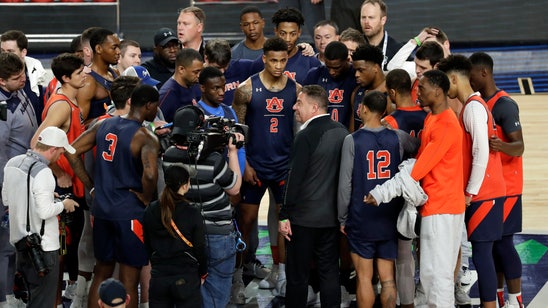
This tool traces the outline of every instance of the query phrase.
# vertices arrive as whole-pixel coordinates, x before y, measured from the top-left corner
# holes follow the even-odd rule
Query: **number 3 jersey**
[[[142,127],[139,122],[120,117],[113,117],[104,120],[98,129],[96,135],[96,161],[94,170],[95,197],[93,202],[92,213],[95,217],[111,220],[123,220],[142,219],[145,206],[130,189],[136,191],[142,191],[142,184],[141,180],[143,169],[140,157],[134,157],[131,151],[131,142],[136,132]]]
[[[288,78],[285,88],[277,92],[271,92],[265,87],[259,77],[258,73],[251,77],[252,92],[251,101],[248,107],[245,119],[245,123],[249,126],[249,135],[246,144],[246,153],[249,164],[253,167],[259,176],[264,179],[278,181],[284,179],[287,173],[290,153],[294,135],[294,114],[293,107],[297,99],[296,90],[296,83],[292,80]]]

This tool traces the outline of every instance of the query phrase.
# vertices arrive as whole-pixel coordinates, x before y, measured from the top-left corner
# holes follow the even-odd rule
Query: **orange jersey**
[[[78,106],[71,102],[69,98],[64,95],[59,94],[55,91],[50,96],[45,106],[42,115],[42,120],[44,120],[50,107],[55,103],[60,101],[64,101],[68,103],[71,109],[70,123],[67,135],[68,142],[71,143],[84,132],[84,128],[82,115]],[[61,155],[57,163],[63,171],[71,176],[73,185],[73,192],[76,197],[84,197],[84,186],[80,179],[75,175],[70,164],[64,155]]]
[[[523,165],[521,156],[511,156],[504,153],[500,152],[503,176],[506,184],[506,196],[522,195],[523,185]],[[510,97],[505,91],[500,90],[485,103],[491,111],[498,100],[502,97]],[[509,142],[508,138],[503,131],[501,127],[497,124],[496,128],[498,137],[505,142]]]
[[[417,78],[413,81],[411,89],[411,97],[414,102],[418,105],[420,105],[418,98],[418,92],[419,78]]]
[[[411,176],[416,180],[421,182],[421,186],[428,196],[428,200],[424,206],[420,207],[421,217],[439,214],[462,214],[465,210],[465,203],[463,191],[463,183],[462,130],[455,114],[450,108],[441,113],[436,115],[428,114],[425,120],[421,138],[421,144]]]
[[[489,150],[489,156],[487,166],[480,189],[477,195],[473,196],[472,200],[473,202],[477,201],[494,199],[500,197],[505,196],[506,192],[504,180],[502,173],[502,164],[499,152]],[[470,102],[474,100],[479,102],[484,107],[487,114],[487,121],[488,137],[496,135],[497,131],[493,119],[492,115],[483,99],[480,96],[474,95],[467,100],[459,117],[459,121],[463,131],[463,149],[464,183],[463,181],[465,190],[471,174],[473,160],[472,147],[473,143],[472,136],[465,129],[463,120],[464,110]]]

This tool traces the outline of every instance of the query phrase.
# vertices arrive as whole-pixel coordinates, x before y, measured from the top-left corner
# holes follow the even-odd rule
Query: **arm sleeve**
[[[32,191],[34,198],[36,207],[36,211],[40,219],[46,220],[59,214],[63,211],[64,208],[62,202],[54,202],[55,180],[50,168],[45,168],[36,174],[32,183]]]
[[[311,154],[310,144],[303,134],[298,134],[294,141],[294,144],[292,152],[292,157],[290,163],[290,167],[283,204],[279,216],[279,220],[283,220],[289,218],[291,209],[295,207],[301,190],[300,183],[301,179],[305,178],[306,171],[308,168],[308,160]]]
[[[519,115],[519,109],[517,103],[510,98],[504,97],[497,102],[494,106],[492,112],[495,123],[501,127],[505,135],[507,135],[511,133],[522,129],[521,127]]]
[[[410,176],[416,181],[420,180],[424,177],[438,164],[448,151],[457,136],[447,129],[440,127],[433,127],[430,141],[426,144],[418,157]],[[442,122],[437,122],[438,126],[445,124]]]
[[[388,71],[399,68],[404,69],[410,74],[412,78],[415,73],[415,68],[414,61],[406,61],[410,56],[417,46],[409,40],[405,45],[403,45],[393,57],[387,65]],[[411,69],[413,75],[409,72],[409,68],[413,68]]]
[[[340,225],[345,225],[346,221],[351,198],[352,188],[352,178],[354,159],[354,142],[352,135],[348,135],[345,139],[343,144],[342,151],[339,178],[338,201],[337,199],[338,207],[338,218]]]
[[[471,135],[472,143],[472,163],[470,177],[467,182],[466,191],[467,192],[473,195],[477,195],[479,191],[484,178],[489,156],[489,140],[487,122],[488,115],[486,110],[483,105],[476,101],[471,101],[463,111],[463,121],[465,130]]]

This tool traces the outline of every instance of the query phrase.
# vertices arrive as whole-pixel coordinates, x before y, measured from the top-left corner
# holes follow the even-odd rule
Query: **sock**
[[[509,298],[509,303],[513,305],[519,304],[519,307],[521,308],[523,305],[522,299],[521,292],[517,293],[510,293],[508,294]]]
[[[272,245],[270,246],[271,250],[271,255],[273,260],[273,264],[278,264],[279,262],[279,253],[278,246],[274,246]]]
[[[278,280],[285,280],[286,278],[285,268],[285,264],[283,263],[279,263],[278,266]]]
[[[141,303],[139,304],[139,308],[149,308],[149,303],[147,302],[145,303]]]
[[[504,307],[505,303],[504,296],[504,288],[497,288],[497,296],[499,307]]]

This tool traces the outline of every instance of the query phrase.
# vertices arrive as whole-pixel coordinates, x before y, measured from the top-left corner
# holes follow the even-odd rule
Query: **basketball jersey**
[[[502,173],[502,167],[500,153],[496,151],[489,150],[489,157],[484,177],[478,194],[472,198],[473,202],[493,199],[507,195],[506,194],[504,179]],[[477,95],[473,95],[468,98],[459,117],[459,121],[463,130],[463,148],[464,178],[464,189],[466,189],[471,173],[473,160],[472,149],[473,142],[471,134],[465,130],[463,119],[464,110],[471,101],[477,101],[484,107],[488,117],[487,122],[488,136],[492,136],[497,135],[496,127],[492,115],[487,106],[481,97]]]
[[[142,192],[142,179],[143,167],[139,157],[134,157],[131,151],[131,143],[135,134],[143,126],[139,122],[121,117],[113,117],[104,120],[98,129],[96,135],[96,160],[94,169],[95,187],[95,196],[91,213],[96,217],[109,220],[121,220],[142,219],[145,206],[131,190]]]
[[[55,91],[50,94],[50,97],[44,107],[44,110],[42,114],[42,122],[46,117],[49,109],[55,102],[64,101],[68,103],[71,109],[70,122],[68,131],[66,133],[68,142],[71,143],[84,132],[83,116],[78,105],[73,104],[71,100],[63,94],[59,94]],[[75,174],[70,164],[65,156],[61,155],[56,163],[61,169],[71,177],[73,192],[75,196],[80,198],[84,196],[84,186],[80,179]]]
[[[231,106],[234,98],[234,91],[238,88],[239,84],[247,79],[251,74],[251,68],[253,61],[245,59],[240,59],[238,60],[231,60],[229,65],[224,74],[226,82],[225,87],[225,93],[223,103],[228,106]]]
[[[113,81],[106,79],[98,74],[93,70],[88,74],[94,78],[96,82],[104,88],[110,95],[104,98],[98,99],[93,98],[90,103],[89,113],[87,117],[89,119],[96,118],[106,113],[107,106],[111,104],[110,92]],[[109,67],[108,70],[113,76],[113,80],[118,77],[116,73],[113,69]]]
[[[412,101],[416,103],[416,104],[420,106],[420,103],[418,99],[418,92],[419,78],[417,78],[413,81],[411,89],[411,97]]]
[[[261,178],[268,180],[278,181],[283,179],[287,173],[291,146],[292,146],[294,134],[294,113],[292,108],[296,101],[297,96],[296,91],[296,83],[292,80],[288,78],[285,88],[277,92],[271,92],[265,87],[259,77],[259,73],[251,76],[252,96],[246,114],[245,122],[249,127],[249,135],[246,146],[247,160]]]
[[[357,84],[352,65],[342,78],[338,79],[332,78],[327,67],[322,65],[311,69],[308,73],[303,85],[317,84],[323,87],[326,91],[328,95],[328,110],[331,116],[332,120],[342,123],[345,127],[349,128],[351,118],[353,111],[351,105],[351,98],[352,92]]]
[[[351,199],[345,231],[351,239],[372,241],[392,239],[396,237],[396,221],[403,204],[403,199],[397,197],[388,203],[377,206],[371,206],[364,204],[363,199],[375,186],[383,183],[394,176],[398,171],[398,166],[401,162],[400,155],[400,143],[396,131],[384,128],[375,131],[364,128],[354,132],[352,136],[354,143],[354,161],[352,177],[352,188]]]
[[[402,107],[398,108],[392,113],[383,119],[395,129],[399,129],[404,131],[408,133],[414,137],[419,137],[424,125],[424,121],[427,114],[421,107],[417,106],[411,107]]]
[[[523,171],[522,156],[511,156],[504,153],[500,152],[503,174],[506,184],[506,196],[522,195],[523,185]],[[498,118],[494,110],[493,112],[494,107],[500,99],[511,99],[509,95],[503,90],[498,90],[494,96],[487,100],[486,104],[493,114],[493,118]],[[497,129],[497,135],[503,142],[509,142],[509,140],[500,124],[503,123],[496,123]]]
[[[361,119],[359,115],[359,106],[361,103],[367,91],[365,87],[363,87],[359,86],[355,91],[353,106],[354,118],[354,129],[355,131],[359,129],[363,124]]]

